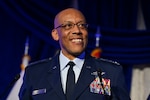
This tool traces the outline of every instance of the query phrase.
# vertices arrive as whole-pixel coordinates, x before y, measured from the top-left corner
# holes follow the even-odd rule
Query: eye
[[[78,23],[78,27],[83,28],[87,28],[87,24],[83,23],[79,24]]]
[[[69,23],[62,26],[66,29],[69,29],[73,27],[73,24]]]

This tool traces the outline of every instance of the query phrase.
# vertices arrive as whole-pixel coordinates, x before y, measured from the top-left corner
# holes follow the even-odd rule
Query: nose
[[[74,26],[72,32],[73,30],[73,34],[81,34],[81,32],[80,28],[76,25]]]

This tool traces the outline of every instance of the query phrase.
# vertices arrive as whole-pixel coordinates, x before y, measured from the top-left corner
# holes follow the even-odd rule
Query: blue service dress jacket
[[[72,95],[72,99],[70,100],[130,100],[129,94],[127,90],[123,74],[122,67],[117,63],[103,59],[96,59],[90,56],[91,55],[86,55],[84,64],[83,65],[80,75],[75,87],[74,93]],[[66,100],[66,97],[62,87],[60,74],[59,59],[59,54],[57,55],[51,59],[44,60],[33,63],[26,67],[25,72],[24,79],[19,95],[20,100]],[[99,68],[101,71],[101,75],[102,76],[98,77],[98,72]],[[99,83],[101,79],[104,84],[103,83],[103,87]],[[105,89],[106,91],[103,90]]]

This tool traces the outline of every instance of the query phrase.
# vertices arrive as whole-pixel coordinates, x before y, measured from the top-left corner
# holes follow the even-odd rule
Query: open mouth
[[[71,41],[74,43],[79,43],[83,42],[83,39],[72,39]]]

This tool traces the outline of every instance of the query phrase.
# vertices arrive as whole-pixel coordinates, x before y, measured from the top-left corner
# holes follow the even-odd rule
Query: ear
[[[59,39],[58,31],[55,29],[53,29],[51,33],[52,36],[54,40],[58,41]]]

